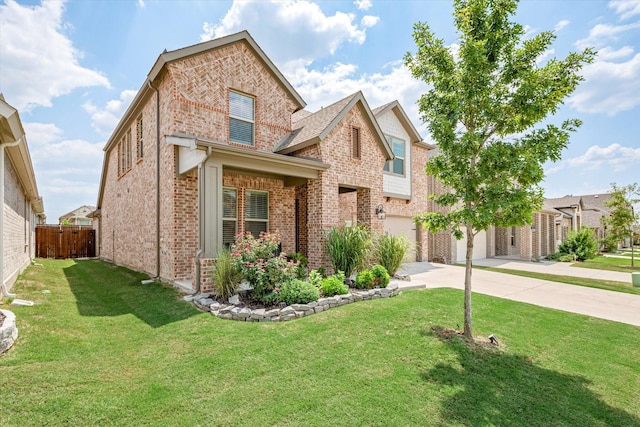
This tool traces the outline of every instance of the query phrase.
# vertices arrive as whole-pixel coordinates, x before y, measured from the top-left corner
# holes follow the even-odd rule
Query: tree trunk
[[[471,292],[472,261],[474,240],[473,230],[471,224],[467,223],[466,226],[466,232],[467,244],[466,253],[465,276],[464,314],[464,337],[468,340],[473,340],[472,323]]]

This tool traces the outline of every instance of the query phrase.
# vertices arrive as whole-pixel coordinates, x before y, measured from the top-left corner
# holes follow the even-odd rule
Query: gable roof
[[[119,122],[105,146],[104,151],[108,151],[120,139],[120,135],[129,118],[139,107],[144,99],[153,92],[151,85],[162,72],[167,64],[240,42],[247,43],[267,69],[282,86],[295,102],[299,109],[303,109],[306,105],[306,103],[275,65],[258,45],[249,33],[245,30],[237,33],[171,51],[165,51],[159,55],[156,61],[148,74],[146,79]]]
[[[546,202],[553,207],[557,209],[570,207],[577,206],[582,204],[581,196],[576,196],[568,195],[560,198],[556,198],[546,199]]]
[[[394,159],[392,151],[379,126],[361,91],[359,91],[314,113],[305,113],[299,112],[291,116],[293,130],[274,146],[273,151],[282,154],[287,154],[321,142],[356,105],[361,105],[372,130],[374,136],[387,159]]]
[[[70,212],[67,213],[59,217],[59,220],[65,219],[69,219],[75,217],[82,218],[86,217],[97,209],[95,208],[97,207],[88,205],[83,205]],[[78,215],[80,214],[84,214],[86,213],[87,215]]]
[[[393,101],[373,109],[372,112],[376,118],[379,118],[388,112],[392,111],[400,122],[411,139],[411,142],[415,144],[419,144],[429,149],[435,148],[435,146],[424,142],[421,136],[398,101]]]

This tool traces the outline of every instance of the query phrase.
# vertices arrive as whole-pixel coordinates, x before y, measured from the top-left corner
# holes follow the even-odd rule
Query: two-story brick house
[[[427,206],[426,192],[427,179],[422,172],[428,149],[397,101],[372,111],[360,91],[315,113],[304,111],[305,102],[246,31],[160,55],[134,100],[107,142],[96,213],[99,219],[100,257],[193,289],[209,286],[200,266],[210,264],[219,250],[232,242],[236,233],[280,230],[283,252],[304,252],[311,267],[329,266],[324,249],[324,231],[347,220],[365,224],[375,231],[384,232],[386,220],[379,217],[383,210],[392,225],[418,242],[417,257],[427,259],[425,239],[409,219]]]

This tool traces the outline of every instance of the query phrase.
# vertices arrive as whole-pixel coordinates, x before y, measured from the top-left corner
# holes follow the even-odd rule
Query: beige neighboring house
[[[556,210],[555,222],[557,241],[558,245],[565,240],[569,231],[578,231],[583,225],[594,230],[598,239],[603,239],[606,235],[606,226],[603,219],[610,216],[610,212],[605,203],[611,199],[610,193],[601,193],[603,194],[583,195],[574,196],[570,195],[559,198],[546,199],[544,203]]]
[[[94,206],[84,205],[76,209],[59,217],[59,224],[63,224],[64,221],[68,225],[77,225],[88,226],[92,225],[93,221],[90,215],[96,209]]]
[[[7,103],[0,93],[0,166],[2,170],[0,174],[0,197],[3,201],[3,208],[0,212],[0,234],[2,238],[2,249],[0,253],[0,270],[2,274],[1,292],[5,296],[13,296],[10,291],[17,277],[29,264],[35,256],[35,228],[37,224],[42,224],[46,221],[42,199],[39,195],[34,172],[24,130],[17,110]]]

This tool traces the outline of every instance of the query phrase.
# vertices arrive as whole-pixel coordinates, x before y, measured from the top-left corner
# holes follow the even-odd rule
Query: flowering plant
[[[253,286],[253,296],[267,304],[271,298],[268,296],[273,293],[278,285],[291,280],[295,278],[298,270],[299,261],[288,260],[284,254],[277,255],[280,242],[280,236],[278,232],[273,233],[261,232],[259,237],[255,238],[249,231],[244,234],[237,234],[235,243],[231,245],[231,255],[232,265],[238,269],[246,280]]]

